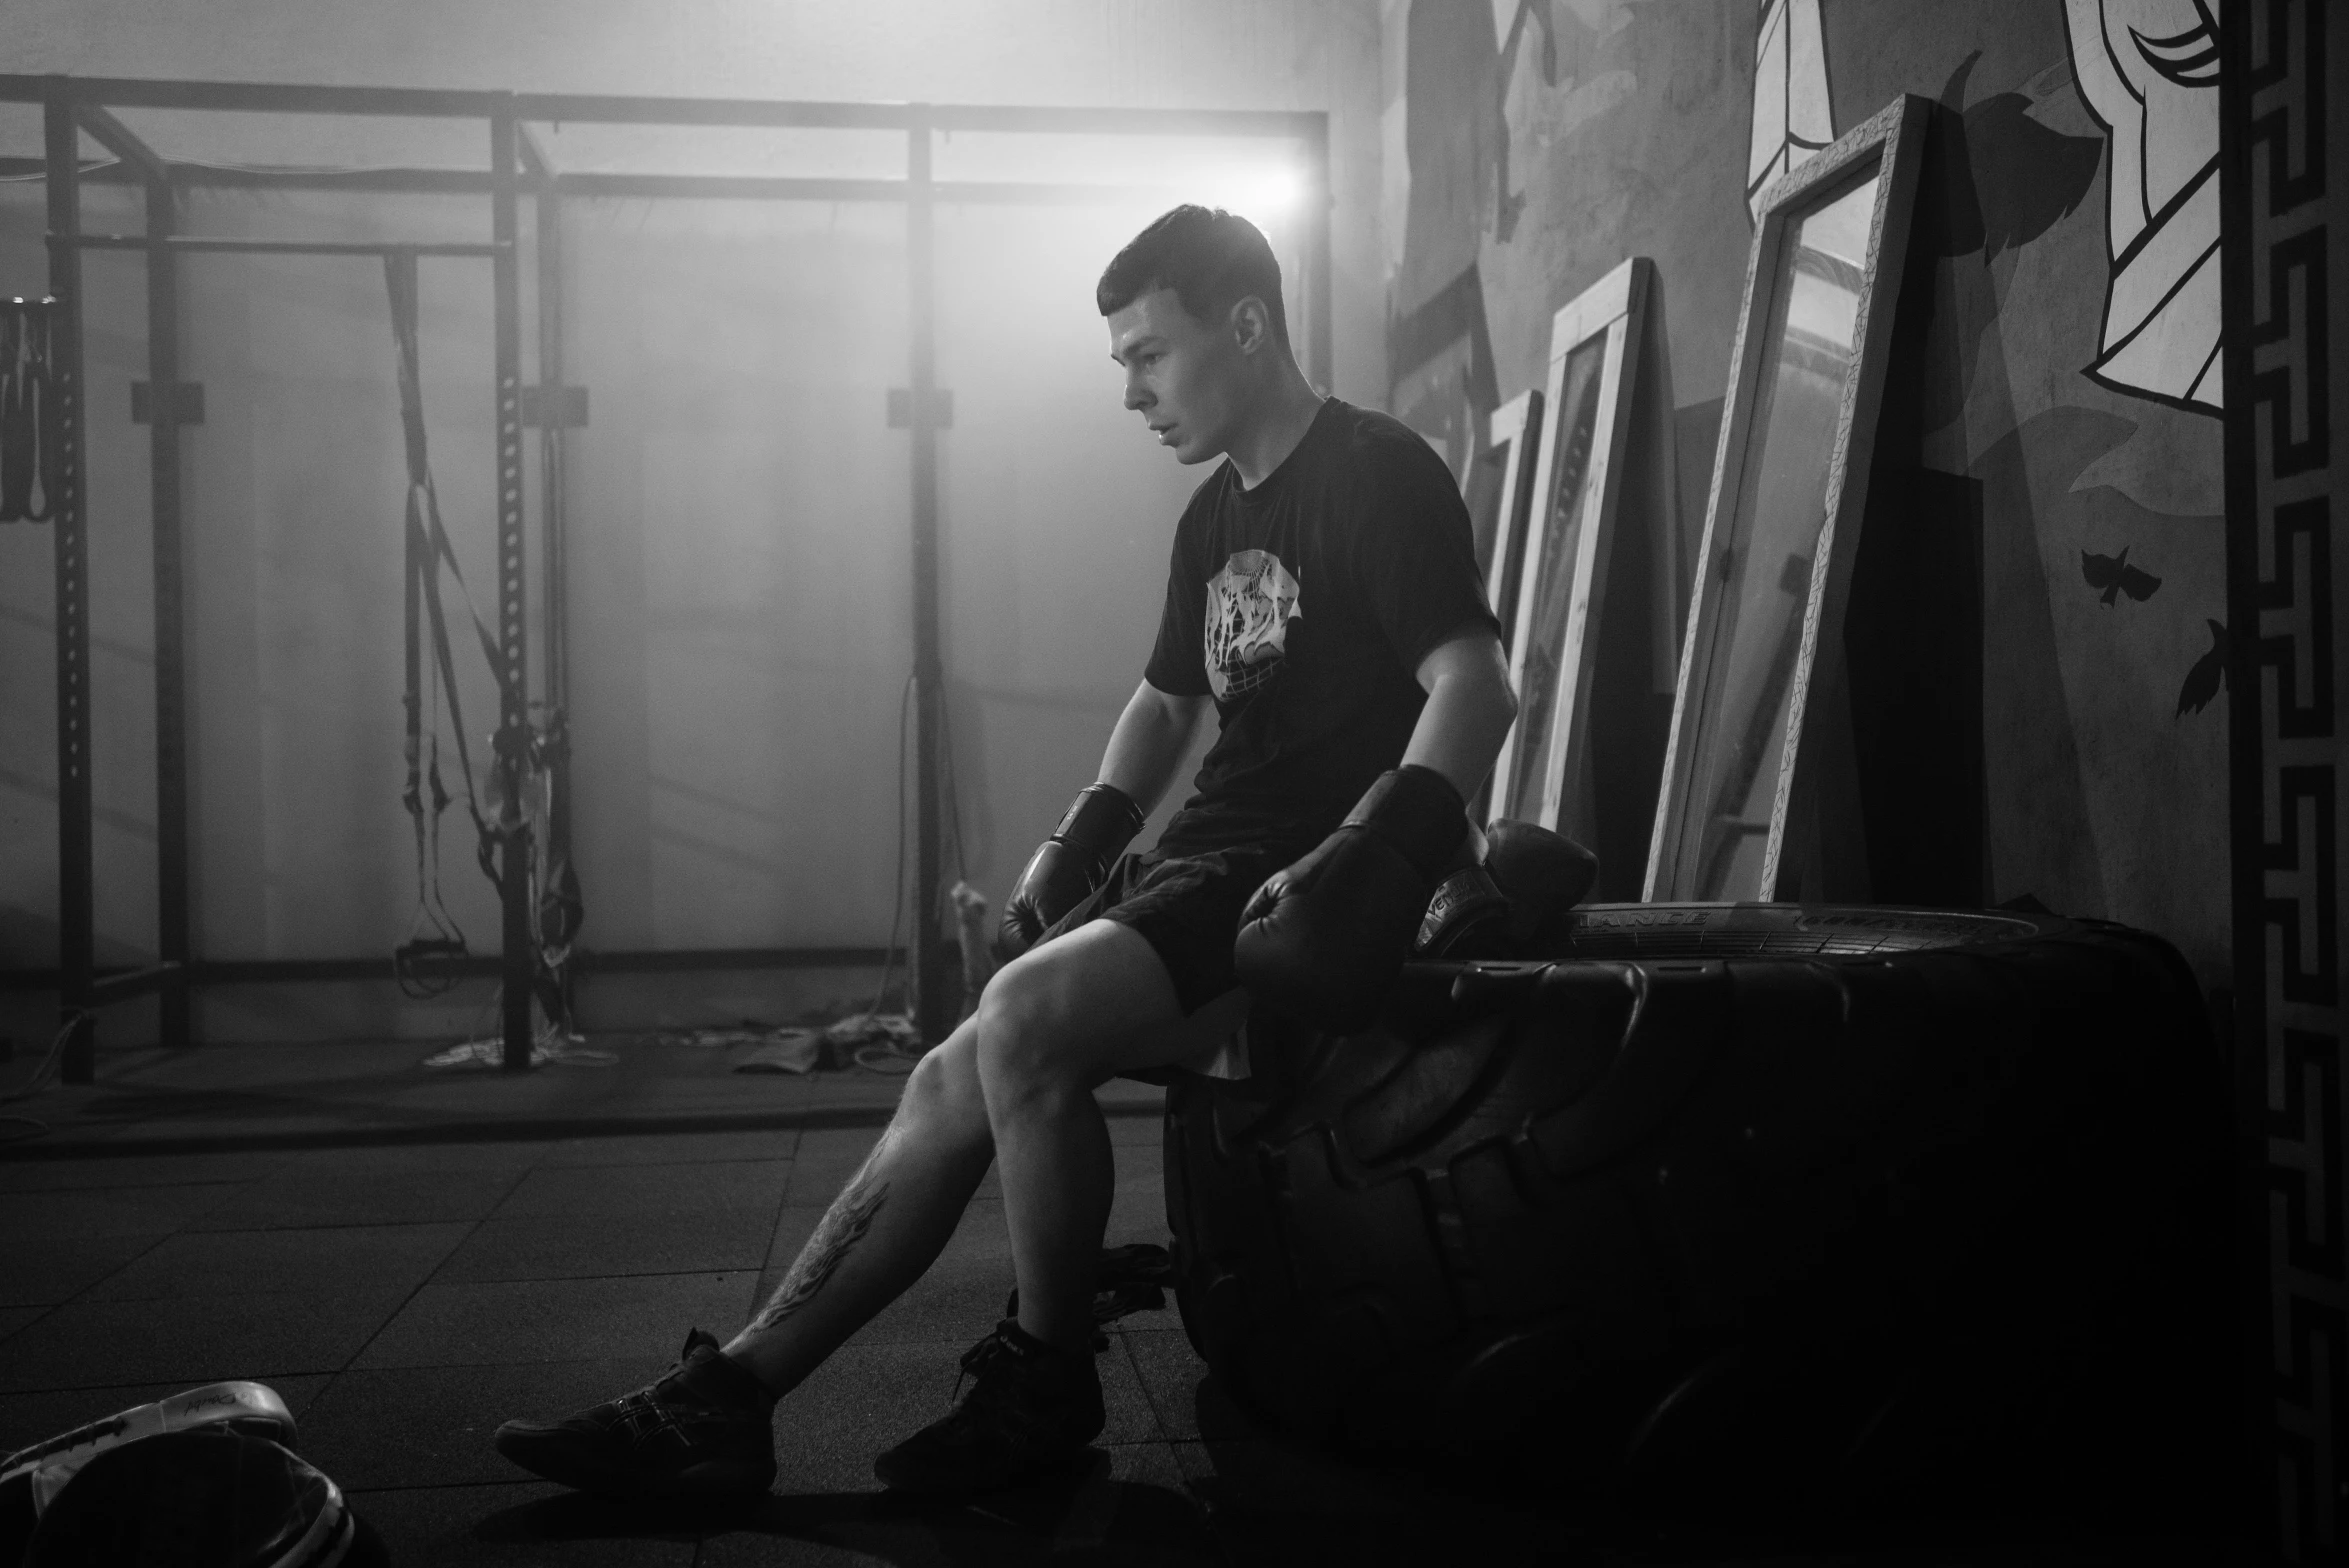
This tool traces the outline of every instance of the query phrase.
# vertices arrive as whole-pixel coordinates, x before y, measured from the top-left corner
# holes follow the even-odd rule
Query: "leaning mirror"
[[[1839,657],[1843,601],[1857,544],[1926,117],[1926,101],[1906,96],[1775,182],[1765,193],[1753,242],[1674,706],[1644,895],[1648,899],[1735,901],[1777,898],[1798,757],[1818,726],[1806,727],[1806,702],[1822,659]]]
[[[1533,473],[1532,449],[1539,444],[1543,393],[1531,388],[1502,404],[1490,414],[1486,446],[1471,463],[1465,497],[1472,524],[1477,565],[1486,582],[1488,601],[1502,625],[1503,644],[1507,646],[1526,515],[1530,507]]]
[[[1653,263],[1633,257],[1555,313],[1544,399],[1548,414],[1532,481],[1533,496],[1519,558],[1493,577],[1520,712],[1495,761],[1492,814],[1537,823],[1598,846],[1592,727],[1597,664],[1617,535],[1627,525],[1655,532],[1656,519],[1622,517],[1635,465],[1630,447],[1647,345],[1648,315],[1656,293]]]

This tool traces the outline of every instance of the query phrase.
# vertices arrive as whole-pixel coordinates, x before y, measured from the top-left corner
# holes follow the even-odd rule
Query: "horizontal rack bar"
[[[585,171],[523,181],[524,192],[582,198],[744,200],[792,200],[816,202],[905,202],[917,194],[914,182],[895,178],[864,179],[603,172]],[[329,169],[245,169],[176,163],[169,165],[174,188],[263,188],[410,194],[482,195],[491,192],[493,177],[482,171],[419,168]],[[933,181],[929,197],[939,204],[1068,206],[1109,205],[1152,198],[1171,202],[1196,194],[1181,187],[1084,182]],[[83,171],[84,182],[135,184],[138,177],[119,164]],[[40,159],[0,157],[0,176],[41,174]]]
[[[602,952],[579,950],[571,961],[580,975],[733,972],[787,969],[872,968],[905,961],[903,951],[877,947],[667,949]],[[230,960],[196,960],[178,968],[190,986],[326,982],[394,979],[393,960],[388,955],[368,958]],[[422,966],[431,975],[494,979],[501,969],[495,954],[470,954],[461,959],[429,960]],[[0,992],[55,991],[60,973],[51,967],[0,970]],[[138,989],[151,989],[168,978],[172,965],[101,970],[97,982],[103,996],[105,987],[130,984],[136,976]]]
[[[92,981],[90,1002],[101,1005],[126,1000],[158,990],[182,973],[184,966],[174,960],[119,972],[102,973]]]
[[[509,247],[493,242],[347,242],[257,238],[248,239],[177,236],[154,238],[142,236],[92,234],[65,236],[52,234],[46,237],[50,244],[68,244],[85,249],[145,251],[159,247],[170,252],[382,256],[395,253],[443,257],[493,257]]]
[[[498,91],[213,82],[20,74],[0,74],[0,101],[45,102],[55,96],[77,106],[94,104],[108,107],[393,116],[425,118],[459,117],[486,118],[510,105],[511,96]]]
[[[493,91],[158,80],[0,73],[0,101],[45,102],[56,96],[77,106],[484,119],[504,113],[531,122],[891,130],[931,129],[974,132],[1271,137],[1317,135],[1325,116],[1313,111],[986,106],[502,92]]]

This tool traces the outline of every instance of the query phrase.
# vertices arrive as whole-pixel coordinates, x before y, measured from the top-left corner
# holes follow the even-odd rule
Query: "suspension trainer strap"
[[[426,866],[425,881],[437,899],[436,879],[429,867],[437,862],[437,817],[449,798],[438,773],[437,724],[429,737],[423,732],[427,681],[446,703],[450,714],[467,808],[475,824],[477,861],[494,886],[500,883],[496,858],[497,830],[481,807],[473,773],[460,692],[440,590],[442,566],[456,579],[491,667],[497,668],[498,641],[471,601],[439,511],[429,458],[421,396],[417,259],[413,251],[392,250],[385,255],[387,289],[398,356],[400,397],[408,477],[406,512],[406,641],[408,778],[404,798],[417,823],[420,866]],[[421,641],[427,627],[432,640],[428,669]],[[433,798],[428,819],[421,796],[428,783]]]
[[[62,474],[63,451],[56,428],[50,365],[50,311],[45,305],[16,300],[0,306],[0,521],[48,521],[53,517]]]

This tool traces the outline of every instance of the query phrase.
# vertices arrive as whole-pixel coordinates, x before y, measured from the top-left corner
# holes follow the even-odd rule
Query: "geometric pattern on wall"
[[[2335,546],[2335,460],[2349,445],[2333,427],[2335,366],[2345,366],[2341,240],[2328,226],[2329,78],[2340,81],[2349,28],[2327,27],[2326,0],[2246,0],[2224,9],[2221,132],[2225,208],[2226,424],[2229,601],[2234,625],[2257,628],[2233,644],[2231,727],[2237,1047],[2259,1072],[2245,1086],[2245,1128],[2265,1150],[2257,1226],[2266,1243],[2265,1426],[2259,1490],[2271,1504],[2272,1544],[2285,1562],[2344,1563],[2344,1441],[2349,1439],[2349,1183],[2343,1050],[2341,889],[2345,799],[2335,607],[2343,601],[2344,552]]]

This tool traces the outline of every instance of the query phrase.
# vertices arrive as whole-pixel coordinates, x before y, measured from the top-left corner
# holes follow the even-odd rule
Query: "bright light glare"
[[[1223,207],[1266,229],[1280,222],[1299,206],[1305,189],[1301,172],[1289,165],[1274,165],[1255,170],[1235,171],[1211,183],[1203,199],[1210,205]]]

